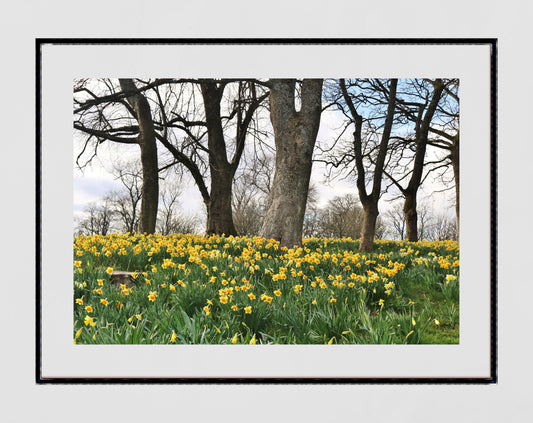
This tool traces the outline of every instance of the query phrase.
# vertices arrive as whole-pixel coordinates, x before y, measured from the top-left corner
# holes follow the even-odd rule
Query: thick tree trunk
[[[406,237],[407,241],[414,242],[418,241],[418,227],[417,202],[416,198],[417,190],[410,192],[405,192],[404,212],[406,229]]]
[[[139,232],[154,233],[156,226],[159,194],[158,163],[156,136],[151,114],[150,106],[146,98],[141,93],[135,93],[136,87],[132,79],[120,79],[120,84],[124,93],[133,93],[126,98],[128,102],[134,110],[139,127],[138,143],[141,151],[141,160],[143,172],[143,178],[141,208],[139,223]]]
[[[216,234],[229,236],[237,234],[233,221],[231,200],[232,196],[232,183],[236,167],[228,162],[225,139],[221,119],[221,113],[220,102],[222,98],[224,87],[218,86],[216,80],[205,80],[200,84],[204,103],[208,139],[211,185],[209,200],[206,204],[207,210],[207,226],[206,231],[208,235]]]
[[[303,224],[306,206],[311,169],[311,158],[312,152],[303,151],[296,155],[284,154],[276,161],[276,169],[270,195],[269,206],[262,226],[261,235],[266,238],[280,241],[283,246],[292,247],[296,245],[301,245]]]
[[[377,219],[379,213],[377,205],[372,202],[363,205],[364,214],[363,219],[363,226],[361,236],[361,240],[359,250],[362,251],[369,252],[373,251],[373,244],[375,236],[376,223]]]
[[[217,170],[216,173],[212,167],[211,172],[211,192],[209,201],[207,204],[207,227],[206,231],[208,235],[217,234],[229,236],[232,235],[237,235],[233,220],[231,198],[232,200],[232,192],[233,172],[230,170]]]
[[[270,109],[271,121],[274,129],[276,149],[276,168],[269,200],[269,206],[266,213],[261,231],[261,236],[280,241],[281,245],[291,248],[302,243],[302,231],[312,164],[312,156],[320,121],[322,80],[303,80],[302,88],[301,109],[298,113],[295,108],[295,80],[270,80]]]

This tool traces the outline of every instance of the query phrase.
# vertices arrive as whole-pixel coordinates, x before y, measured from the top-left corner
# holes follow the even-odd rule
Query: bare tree
[[[138,131],[137,142],[140,147],[140,153],[143,175],[141,208],[139,222],[139,232],[153,233],[155,230],[157,217],[159,190],[157,145],[156,142],[156,136],[149,103],[145,96],[138,92],[133,79],[119,79],[122,90],[126,95],[126,99],[131,107],[130,112],[136,120],[138,124]]]
[[[418,239],[430,239],[431,237],[433,222],[433,211],[426,202],[418,205],[417,210],[417,216],[418,220],[417,225],[417,235]]]
[[[255,81],[200,79],[193,84],[199,86],[203,104],[204,117],[198,116],[197,100],[194,94],[194,86],[189,91],[189,98],[186,102],[185,112],[174,107],[167,111],[166,101],[159,96],[162,124],[165,129],[159,138],[173,156],[174,162],[183,164],[191,173],[201,193],[207,212],[207,234],[218,234],[235,235],[236,231],[233,220],[231,203],[233,178],[238,167],[243,153],[246,139],[256,111],[269,94],[265,92],[258,92],[258,87]],[[180,130],[187,135],[178,148],[176,144],[176,137],[172,130]],[[207,188],[205,173],[202,169],[206,162],[201,156],[207,156],[207,164],[209,171],[210,189]],[[224,97],[225,90],[232,84],[238,84],[228,99]],[[233,130],[233,138],[227,135]],[[203,130],[194,132],[195,127]]]
[[[139,228],[139,208],[142,198],[142,192],[143,172],[139,162],[133,161],[123,162],[125,161],[113,161],[111,173],[123,184],[123,190],[110,193],[114,215],[118,222],[120,230],[124,232],[135,233]]]
[[[264,209],[261,205],[261,194],[255,185],[254,180],[254,175],[247,173],[242,173],[235,179],[233,187],[233,197],[232,202],[234,222],[238,235],[257,235],[261,227],[264,214]]]
[[[295,98],[297,81],[293,79],[271,79],[268,83],[270,90],[270,116],[274,132],[276,151],[276,161],[275,172],[267,210],[261,231],[263,237],[280,241],[281,245],[291,248],[302,243],[302,232],[312,165],[312,157],[320,122],[322,107],[321,98],[323,79],[304,79],[301,83],[301,91],[300,110],[296,111]]]
[[[113,215],[112,199],[108,195],[99,203],[95,202],[91,203],[84,209],[85,217],[80,220],[77,226],[77,230],[78,234],[87,236],[90,235],[107,235],[110,231],[112,227]]]
[[[430,240],[457,239],[456,222],[449,218],[446,213],[435,213],[434,209],[428,201],[424,200],[418,204],[418,238]],[[388,235],[395,239],[405,239],[405,234],[406,222],[402,204],[397,202],[385,213],[386,219],[386,223],[388,230]]]
[[[418,101],[399,101],[398,107],[410,121],[414,122],[414,139],[412,143],[414,146],[414,153],[410,173],[403,173],[400,178],[386,172],[387,176],[401,192],[404,198],[404,211],[406,223],[406,237],[408,241],[414,242],[418,240],[418,232],[417,193],[423,181],[423,177],[424,167],[426,163],[426,152],[428,144],[428,137],[431,123],[443,92],[445,88],[445,84],[442,79],[435,79],[434,81],[428,80],[411,80],[412,88],[418,98]],[[405,187],[399,182],[410,175],[409,181]],[[402,140],[401,144],[409,143],[409,141]]]
[[[104,79],[96,81],[88,80],[75,81],[74,96],[75,111],[74,128],[87,135],[83,149],[78,157],[78,161],[92,139],[96,140],[94,153],[87,163],[97,154],[98,145],[105,141],[109,141],[127,144],[137,144],[140,148],[140,155],[143,171],[143,181],[140,226],[140,232],[154,233],[157,214],[158,182],[158,164],[156,140],[150,105],[146,97],[136,86],[132,79],[120,79],[118,87],[109,80]],[[97,94],[94,88],[99,88]]]
[[[160,204],[158,216],[157,229],[159,233],[166,235],[173,232],[174,223],[179,214],[179,198],[182,193],[182,190],[178,181],[172,177],[167,177],[160,185],[160,197],[159,204]]]
[[[429,129],[430,132],[433,136],[428,140],[428,144],[446,153],[443,159],[436,163],[436,169],[443,169],[442,175],[444,175],[447,168],[451,165],[453,173],[455,190],[455,207],[457,227],[457,239],[459,233],[460,211],[460,200],[459,150],[459,141],[460,137],[459,130],[459,79],[451,79],[446,83],[436,112],[436,116]]]
[[[388,235],[392,237],[393,239],[402,240],[405,238],[405,216],[403,212],[403,206],[401,203],[397,202],[385,212],[385,217],[387,228]]]
[[[231,184],[242,154],[246,137],[256,111],[268,94],[263,91],[259,92],[255,82],[242,80],[186,79],[159,79],[144,81],[137,79],[135,83],[131,80],[120,80],[121,91],[109,80],[99,80],[103,92],[94,93],[89,89],[87,80],[78,82],[75,87],[75,120],[74,127],[88,135],[80,156],[84,153],[90,140],[96,139],[95,154],[99,143],[106,141],[140,145],[143,168],[143,192],[143,203],[141,215],[143,230],[148,223],[155,228],[158,197],[156,188],[158,171],[163,171],[179,163],[189,171],[199,189],[207,209],[207,233],[235,234],[231,208]],[[170,155],[159,168],[155,138],[159,141]],[[230,95],[224,96],[226,87],[235,86]],[[131,121],[131,117],[135,118],[137,124]],[[228,136],[232,130],[235,136]]]
[[[354,157],[357,174],[357,187],[364,212],[363,226],[360,247],[360,251],[372,251],[377,219],[379,213],[378,204],[382,191],[382,181],[394,117],[396,104],[396,91],[398,83],[398,79],[393,79],[388,82],[383,82],[379,80],[369,81],[362,81],[375,93],[379,94],[387,100],[387,110],[379,143],[376,147],[377,154],[373,160],[374,164],[372,186],[371,190],[367,193],[366,182],[366,171],[364,163],[365,153],[363,146],[363,117],[357,110],[357,105],[364,109],[365,102],[384,101],[372,98],[372,94],[363,97],[363,102],[359,102],[358,94],[362,92],[358,90],[350,94],[345,79],[340,79],[340,86],[344,100],[351,114],[351,119],[355,126],[354,139]],[[351,84],[354,88],[361,88],[360,82],[356,81]]]
[[[363,210],[359,202],[355,196],[351,194],[347,194],[343,196],[338,196],[329,201],[327,205],[319,212],[319,230],[320,236],[337,238],[348,237],[355,239],[359,238],[363,227]]]
[[[458,226],[456,221],[455,221],[444,213],[433,215],[433,219],[431,231],[431,239],[438,240],[458,240]]]

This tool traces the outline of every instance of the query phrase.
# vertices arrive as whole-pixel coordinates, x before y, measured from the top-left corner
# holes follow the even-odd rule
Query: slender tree
[[[366,172],[364,164],[364,156],[362,132],[363,126],[363,116],[358,112],[351,95],[348,91],[345,79],[340,79],[340,86],[344,100],[350,112],[352,121],[356,127],[353,135],[354,157],[357,174],[357,187],[364,214],[360,246],[360,251],[372,251],[376,228],[376,224],[379,213],[378,204],[382,191],[382,180],[391,132],[394,119],[396,103],[396,91],[398,83],[398,79],[391,79],[387,89],[381,81],[376,81],[372,84],[378,87],[385,92],[388,99],[387,111],[374,165],[371,190],[368,192],[366,186]]]
[[[131,112],[138,123],[139,129],[137,140],[140,147],[140,154],[143,172],[142,196],[139,223],[139,232],[154,233],[156,228],[159,192],[158,163],[156,136],[151,113],[150,105],[144,95],[136,92],[136,87],[133,79],[120,79],[120,84],[132,109]]]
[[[457,239],[459,235],[460,209],[460,194],[459,155],[460,148],[459,145],[460,134],[459,129],[459,79],[453,79],[446,82],[436,113],[438,120],[432,122],[429,131],[434,136],[429,138],[428,144],[447,153],[443,160],[437,166],[446,169],[451,165],[453,173],[455,192],[455,207],[457,227]]]
[[[138,162],[132,161],[125,162],[119,161],[114,161],[111,173],[123,184],[123,190],[111,194],[113,200],[112,203],[115,216],[119,221],[120,229],[124,232],[133,233],[137,231],[139,224],[139,210],[142,197],[142,169]]]
[[[414,147],[415,151],[409,181],[405,187],[401,185],[397,179],[389,173],[387,175],[400,190],[404,198],[404,212],[406,224],[406,237],[408,241],[415,242],[419,240],[418,233],[417,194],[423,180],[424,165],[426,164],[426,152],[428,144],[428,137],[431,123],[445,86],[442,79],[435,79],[434,81],[430,81],[433,91],[426,90],[428,96],[425,102],[413,105],[418,109],[416,115],[409,110],[408,117],[416,116],[414,120],[415,127],[414,132]],[[404,102],[401,106],[405,106]]]
[[[126,144],[137,144],[140,148],[140,155],[143,172],[143,180],[139,232],[154,233],[157,218],[158,184],[158,163],[156,139],[156,135],[152,119],[151,108],[143,90],[138,89],[132,79],[119,79],[120,90],[108,79],[103,80],[83,80],[75,82],[74,93],[75,114],[74,128],[87,135],[82,151],[78,157],[78,161],[85,151],[91,139],[96,139],[94,154],[86,164],[96,156],[98,145],[105,141],[110,141]],[[103,86],[106,93],[95,93],[92,85]],[[137,122],[137,125],[132,125],[131,119]]]
[[[85,217],[81,218],[78,223],[77,228],[78,234],[83,235],[107,235],[113,229],[114,210],[113,212],[112,198],[108,195],[106,195],[103,200],[97,203],[95,201],[84,208]]]

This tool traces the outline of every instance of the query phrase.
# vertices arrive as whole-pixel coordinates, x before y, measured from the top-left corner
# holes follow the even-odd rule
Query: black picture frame
[[[468,39],[448,38],[420,38],[406,39],[384,38],[364,38],[356,39],[334,38],[321,39],[317,38],[295,39],[257,38],[253,39],[237,38],[216,39],[208,38],[203,39],[111,38],[89,38],[85,39],[69,38],[39,38],[35,40],[36,132],[35,142],[36,156],[36,191],[35,195],[36,207],[36,231],[35,332],[35,380],[37,384],[245,384],[415,384],[494,384],[498,382],[497,369],[497,190],[497,39],[493,38]],[[42,189],[42,137],[43,133],[41,92],[42,88],[42,64],[43,47],[51,45],[151,45],[196,45],[362,45],[373,46],[396,45],[482,45],[490,47],[490,218],[490,264],[490,373],[489,377],[345,377],[196,377],[58,377],[44,376],[42,372],[42,327],[43,323],[42,308],[42,280],[41,276],[42,256],[42,205],[44,200]]]

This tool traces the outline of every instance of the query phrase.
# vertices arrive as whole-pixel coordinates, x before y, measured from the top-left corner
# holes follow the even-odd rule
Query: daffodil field
[[[373,253],[358,253],[359,242],[349,239],[306,238],[301,248],[291,249],[281,248],[276,241],[255,237],[205,237],[194,235],[168,235],[111,234],[106,236],[81,236],[74,238],[74,322],[73,331],[74,343],[81,344],[437,344],[459,343],[459,247],[455,241],[418,242],[376,241]],[[123,279],[113,278],[119,271],[128,272]]]

